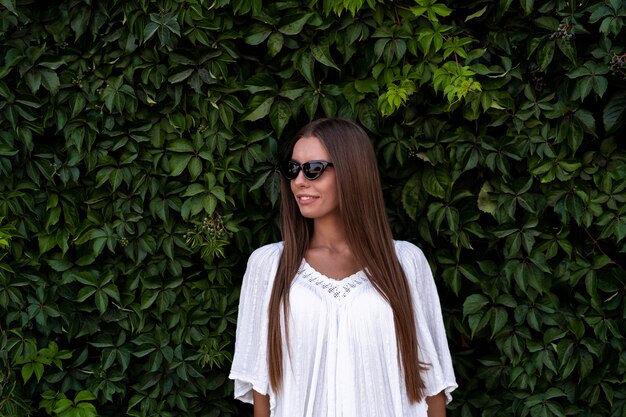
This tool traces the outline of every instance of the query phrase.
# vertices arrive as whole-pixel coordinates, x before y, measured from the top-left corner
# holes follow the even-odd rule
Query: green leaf
[[[192,180],[194,180],[200,176],[202,172],[203,165],[201,159],[198,157],[192,157],[189,162],[188,166],[188,170]]]
[[[188,186],[185,191],[181,196],[184,197],[190,197],[207,191],[204,185],[199,183],[193,183]]]
[[[182,139],[177,139],[168,143],[167,148],[169,150],[175,152],[185,152],[190,153],[194,152],[194,149],[192,143],[186,140]]]
[[[38,91],[41,85],[42,79],[42,73],[38,71],[32,70],[25,75],[25,79],[26,83],[30,89],[31,93],[34,94]]]
[[[546,16],[544,15],[534,19],[534,23],[539,27],[547,30],[552,32],[556,32],[558,30],[560,22],[555,18],[551,16]]]
[[[91,391],[81,390],[76,396],[74,402],[76,403],[84,401],[93,401],[97,399]]]
[[[250,45],[258,45],[265,41],[272,32],[270,28],[266,26],[253,25],[253,33],[245,37],[245,42]]]
[[[65,415],[66,411],[72,409],[74,404],[71,400],[65,398],[57,401],[53,410],[55,414],[61,415]]]
[[[589,111],[581,108],[576,111],[574,115],[576,120],[580,122],[586,132],[594,135],[596,134],[595,121],[593,114]]]
[[[192,68],[188,69],[184,69],[168,77],[168,81],[171,83],[178,83],[188,79],[195,70]]]
[[[43,253],[47,252],[55,247],[57,242],[56,241],[56,236],[50,235],[39,235],[38,238],[39,248],[39,252],[43,254]]]
[[[266,98],[265,99],[259,96],[254,96],[248,106],[254,109],[243,118],[244,121],[255,121],[262,118],[267,116],[269,113],[275,100],[274,97]]]
[[[263,186],[267,179],[269,175],[275,173],[274,171],[267,171],[261,175],[249,189],[250,192],[255,190]]]
[[[192,156],[187,154],[188,155],[175,155],[170,158],[169,163],[169,174],[172,176],[179,176],[187,167]]]
[[[331,56],[329,48],[328,41],[325,39],[321,44],[317,45],[311,45],[311,52],[314,58],[319,62],[326,66],[339,70],[339,68],[334,62]]]
[[[485,296],[481,294],[473,294],[468,297],[463,304],[463,315],[466,316],[471,314],[475,314],[479,312],[486,306],[489,304],[489,300]]]
[[[595,76],[593,80],[593,84],[592,84],[594,92],[601,98],[603,97],[608,87],[608,82],[607,78],[600,76]]]
[[[294,20],[289,23],[285,24],[277,29],[282,33],[290,36],[299,34],[302,30],[304,26],[307,22],[313,15],[313,13],[307,13]]]
[[[158,291],[154,291],[148,290],[143,293],[141,297],[141,305],[140,303],[141,310],[145,310],[152,306],[156,300],[159,294],[159,292]]]
[[[533,11],[534,7],[534,0],[520,0],[522,7],[526,16],[530,15]]]
[[[610,8],[604,5],[602,5],[602,6],[595,9],[589,18],[590,23],[595,23],[599,21],[599,20],[611,15],[613,12]]]
[[[482,211],[490,214],[495,215],[498,205],[496,200],[489,194],[493,192],[493,189],[489,182],[486,181],[481,188],[478,197],[477,204],[478,208]]]
[[[0,0],[0,4],[12,13],[16,15],[18,15],[16,8],[16,4],[15,0]]]
[[[213,196],[217,197],[217,199],[223,202],[226,202],[226,196],[225,192],[223,188],[218,186],[214,186],[216,187],[212,187],[210,191]]]
[[[80,289],[76,298],[76,301],[80,302],[84,302],[92,295],[96,292],[96,288],[92,287],[84,287]]]
[[[404,185],[402,192],[402,203],[405,211],[411,219],[416,220],[419,214],[424,208],[426,201],[421,195],[420,191],[422,186],[421,181],[422,176],[418,173],[415,173]]]
[[[204,195],[200,201],[201,206],[200,204],[196,209],[192,209],[192,214],[197,214],[203,210],[208,215],[213,215],[217,206],[218,199],[216,194],[216,190],[212,190],[210,195]]]
[[[95,304],[101,314],[103,314],[106,312],[108,305],[108,297],[104,291],[97,291],[95,295]]]
[[[438,15],[444,17],[449,16],[452,12],[452,10],[442,3],[436,3],[432,5],[431,10]]]
[[[488,6],[486,5],[481,9],[474,13],[473,13],[466,17],[464,21],[467,22],[470,20],[480,17],[487,11]]]
[[[27,363],[22,366],[21,373],[24,383],[28,382],[28,381],[32,375],[34,370],[33,367],[34,364],[30,363]]]
[[[282,34],[277,32],[275,32],[270,35],[267,43],[269,56],[273,57],[277,55],[281,50],[284,44],[284,38]]]
[[[317,88],[313,71],[314,67],[314,60],[312,54],[305,51],[300,51],[300,53],[296,54],[294,58],[294,66],[303,76],[312,87]]]
[[[85,6],[81,11],[81,13],[76,13],[73,18],[71,22],[71,27],[75,34],[75,39],[79,39],[88,27],[90,21],[91,15],[91,10]]]
[[[270,111],[270,121],[273,127],[276,132],[277,137],[281,137],[283,131],[285,127],[289,121],[292,115],[291,109],[287,104],[282,101],[277,101],[272,107]]]
[[[63,272],[71,268],[73,263],[67,260],[59,259],[48,259],[50,260],[46,260],[46,262],[54,271],[59,272]]]
[[[559,38],[556,42],[559,49],[570,61],[571,63],[576,64],[577,60],[577,52],[575,47],[575,43],[570,39]]]
[[[85,108],[86,107],[87,101],[83,94],[75,94],[70,97],[71,108],[72,112],[71,111],[72,117],[75,117],[79,115]]]
[[[60,86],[60,81],[55,71],[47,69],[43,69],[39,72],[41,73],[41,78],[43,86],[53,95],[56,95],[59,90]]]
[[[295,100],[301,97],[307,90],[306,88],[292,88],[288,89],[282,89],[280,92],[280,96],[287,98],[291,100]]]
[[[494,338],[505,326],[508,321],[508,313],[506,309],[502,308],[494,308],[495,313],[492,317],[492,332],[491,337]]]
[[[448,171],[442,167],[438,167],[434,168],[429,166],[424,171],[422,178],[422,184],[426,192],[431,195],[440,198],[445,198],[448,191],[451,185],[451,179]]]
[[[264,190],[267,197],[272,205],[273,207],[278,201],[280,190],[280,180],[279,175],[270,175],[263,185]]]
[[[377,93],[379,90],[378,83],[375,78],[370,77],[370,78],[355,80],[354,85],[356,90],[360,93]]]
[[[474,337],[475,334],[487,326],[488,323],[492,320],[493,310],[489,309],[484,313],[479,313],[472,315],[468,316],[468,322],[471,332],[471,337]]]
[[[537,57],[537,63],[539,67],[540,71],[545,72],[548,67],[553,59],[555,48],[555,41],[551,40],[547,40],[539,50]],[[527,0],[530,1],[532,4],[532,0]]]

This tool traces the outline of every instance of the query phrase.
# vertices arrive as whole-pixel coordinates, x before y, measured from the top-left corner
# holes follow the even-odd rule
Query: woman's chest
[[[292,284],[289,300],[290,304],[289,329],[304,338],[318,339],[320,337],[340,338],[358,338],[375,333],[379,334],[390,333],[394,331],[392,310],[387,302],[376,290],[364,274],[360,273],[340,281],[336,281],[323,277],[307,277],[306,274],[298,277]]]

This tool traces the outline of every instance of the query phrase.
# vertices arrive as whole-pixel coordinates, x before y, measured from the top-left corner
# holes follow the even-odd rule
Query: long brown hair
[[[408,282],[396,254],[384,204],[375,152],[368,136],[362,128],[353,122],[342,119],[317,119],[301,129],[287,148],[287,157],[291,156],[295,144],[300,138],[313,136],[319,139],[327,150],[335,170],[339,205],[338,209],[345,228],[347,241],[357,262],[373,285],[389,304],[393,312],[397,343],[404,374],[408,397],[413,402],[421,401],[425,395],[425,385],[420,373],[428,367],[418,359],[418,345],[414,312]],[[280,390],[282,381],[281,306],[287,338],[289,299],[289,288],[306,253],[313,230],[313,222],[301,215],[291,191],[289,182],[281,176],[281,213],[284,247],[273,286],[268,312],[269,316],[268,343],[268,363],[271,387],[276,391]]]

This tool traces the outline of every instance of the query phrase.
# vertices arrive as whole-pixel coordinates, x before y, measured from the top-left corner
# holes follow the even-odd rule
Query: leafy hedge
[[[273,170],[281,143],[311,118],[324,115],[354,118],[369,130],[378,150],[390,217],[397,237],[417,242],[429,256],[438,282],[460,387],[450,408],[452,416],[626,416],[626,278],[623,255],[626,250],[626,128],[626,4],[620,0],[383,1],[137,0],[62,0],[51,4],[27,0],[0,0],[0,353],[0,415],[103,416],[234,416],[250,412],[232,400],[232,385],[226,380],[233,344],[239,284],[248,254],[257,246],[278,239],[277,218],[278,179]]]

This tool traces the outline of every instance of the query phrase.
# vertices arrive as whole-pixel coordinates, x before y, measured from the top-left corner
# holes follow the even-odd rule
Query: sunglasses
[[[306,179],[311,180],[311,181],[317,179],[325,171],[327,167],[332,167],[333,163],[321,160],[313,160],[301,164],[293,160],[281,162],[279,167],[280,171],[287,180],[293,180],[298,176],[300,171],[302,170]]]

